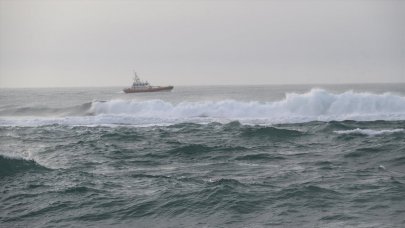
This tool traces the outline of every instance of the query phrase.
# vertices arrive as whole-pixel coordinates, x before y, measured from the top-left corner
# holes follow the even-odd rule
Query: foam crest
[[[403,97],[389,93],[380,94],[364,93],[357,93],[350,91],[339,94],[334,94],[321,89],[312,89],[311,91],[305,94],[300,94],[292,93],[287,95],[285,100],[279,102],[275,102],[280,109],[285,109],[290,113],[313,116],[328,116],[373,115],[405,114],[405,97]]]
[[[262,102],[254,101],[249,102],[233,100],[189,102],[172,103],[161,100],[149,100],[145,101],[125,100],[95,101],[88,105],[86,110],[82,109],[88,104],[79,106],[80,114],[71,114],[55,117],[20,117],[0,118],[0,125],[9,125],[13,126],[61,124],[66,125],[115,125],[119,124],[132,125],[159,125],[174,124],[184,122],[190,122],[205,123],[214,121],[224,123],[236,120],[246,124],[296,123],[314,121],[350,120],[363,121],[386,120],[405,120],[405,97],[390,93],[379,94],[365,93],[358,93],[351,91],[335,94],[322,89],[313,89],[305,94],[288,93],[284,99],[277,101]]]
[[[353,119],[355,120],[369,117],[371,120],[376,119],[388,119],[397,117],[401,118],[405,116],[405,97],[400,96],[388,93],[382,94],[360,93],[355,93],[351,91],[339,94],[333,94],[321,89],[314,89],[309,92],[304,94],[288,93],[286,98],[280,101],[270,102],[245,102],[232,100],[195,102],[182,102],[176,105],[160,100],[152,100],[140,102],[133,101],[115,100],[104,102],[94,102],[90,111],[97,115],[102,114],[127,115],[143,117],[176,118],[204,117],[223,118],[254,118],[285,119],[288,123],[288,119],[295,120],[334,120]]]
[[[358,134],[370,136],[373,136],[387,134],[391,134],[400,132],[404,132],[404,129],[385,129],[381,130],[365,129],[361,129],[358,128],[350,130],[347,130],[333,131],[338,134]]]
[[[176,118],[207,117],[230,118],[257,117],[264,117],[269,115],[271,110],[269,105],[256,102],[241,102],[233,100],[227,100],[215,102],[210,101],[198,102],[182,102],[176,105],[160,100],[153,100],[140,102],[119,100],[114,100],[109,102],[99,103],[94,103],[91,109],[91,112],[97,115],[102,114],[127,115],[142,117],[151,117]]]

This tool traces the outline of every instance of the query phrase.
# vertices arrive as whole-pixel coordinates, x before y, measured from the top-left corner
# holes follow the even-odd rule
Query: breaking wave
[[[334,94],[322,89],[313,89],[305,94],[288,93],[284,99],[277,101],[262,102],[256,101],[247,102],[232,100],[191,102],[185,101],[176,104],[161,100],[149,100],[145,101],[125,100],[96,101],[62,110],[57,110],[58,113],[68,113],[64,116],[52,119],[47,118],[25,119],[0,119],[0,125],[62,124],[73,125],[127,124],[134,125],[150,125],[171,124],[183,122],[197,122],[201,123],[214,121],[221,122],[228,122],[237,120],[243,123],[262,124],[285,123],[294,123],[314,121],[335,121],[350,120],[363,121],[386,120],[405,120],[405,97],[391,93],[377,94],[348,91],[340,94]],[[6,112],[2,110],[0,114]]]
[[[383,94],[357,93],[351,91],[340,94],[333,94],[321,89],[313,89],[309,92],[304,94],[288,93],[285,99],[280,101],[260,103],[256,101],[248,102],[244,102],[232,100],[227,100],[215,102],[211,101],[199,102],[183,102],[176,105],[160,100],[154,100],[139,102],[134,101],[116,100],[105,102],[94,102],[90,110],[96,114],[122,114],[133,115],[143,117],[171,117],[175,118],[184,117],[208,117],[231,118],[268,118],[286,116],[307,117],[311,117],[312,119],[333,117],[342,119],[359,116],[386,116],[405,115],[405,97],[400,96],[388,93]]]
[[[226,119],[235,120],[262,120],[273,123],[305,122],[310,121],[353,120],[400,120],[405,119],[405,97],[388,93],[380,94],[347,92],[339,94],[334,94],[321,89],[313,89],[309,92],[304,94],[288,93],[285,99],[279,101],[269,102],[260,102],[256,101],[246,102],[232,100],[193,102],[183,102],[175,104],[160,100],[139,101],[113,100],[106,102],[94,102],[90,110],[94,115],[117,115],[144,118],[173,119],[210,118],[220,120]]]
[[[404,132],[405,130],[403,129],[388,129],[378,130],[368,129],[364,129],[356,128],[358,129],[346,130],[334,131],[335,133],[340,134],[358,134],[372,136],[387,134],[391,134],[395,133]]]

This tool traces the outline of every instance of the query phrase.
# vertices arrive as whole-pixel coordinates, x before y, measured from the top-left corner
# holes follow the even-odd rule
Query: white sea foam
[[[389,93],[380,94],[348,92],[336,94],[320,89],[313,89],[305,94],[288,93],[285,98],[279,101],[265,102],[252,101],[248,102],[232,100],[189,102],[185,101],[176,104],[161,100],[136,101],[127,100],[93,101],[87,110],[81,115],[49,118],[45,117],[24,117],[20,118],[10,117],[0,118],[0,125],[46,125],[51,124],[74,125],[107,125],[111,124],[140,125],[155,125],[170,124],[182,122],[194,122],[203,123],[215,121],[220,122],[226,122],[237,120],[243,123],[260,124],[287,123],[295,123],[312,121],[351,120],[363,121],[384,120],[405,120],[405,97]],[[92,116],[85,115],[90,113]]]
[[[106,102],[94,102],[90,110],[96,114],[127,114],[139,116],[170,117],[195,117],[202,116],[228,118],[259,118],[278,117],[287,115],[292,116],[313,117],[341,117],[379,115],[377,116],[405,115],[405,97],[391,94],[390,93],[380,94],[346,92],[341,94],[333,94],[321,89],[314,89],[309,92],[304,94],[288,93],[286,98],[280,101],[262,103],[253,101],[251,102],[244,102],[232,100],[228,100],[213,102],[208,101],[202,102],[183,102],[176,105],[160,100],[152,100],[140,102],[121,100],[113,100]]]
[[[273,102],[256,102],[258,101],[245,102],[232,100],[195,102],[182,102],[178,104],[173,104],[160,100],[151,100],[142,102],[121,100],[113,100],[106,102],[94,102],[91,107],[90,111],[96,115],[124,115],[133,117],[165,119],[186,119],[200,117],[223,119],[236,119],[241,120],[254,119],[265,120],[278,123],[287,122],[303,122],[317,120],[323,121],[336,120],[397,120],[404,119],[405,115],[405,97],[400,96],[388,93],[382,94],[361,93],[347,92],[339,94],[335,94],[319,89],[314,89],[309,92],[304,94],[288,93],[285,99]]]
[[[373,136],[379,135],[396,133],[400,132],[404,132],[404,129],[385,129],[381,130],[365,129],[361,129],[357,128],[357,129],[348,130],[334,131],[335,133],[340,134],[360,134],[364,135]]]

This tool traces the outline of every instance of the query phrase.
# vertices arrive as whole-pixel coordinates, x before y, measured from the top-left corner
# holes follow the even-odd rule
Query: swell
[[[82,104],[69,107],[59,108],[53,108],[45,106],[28,106],[24,107],[12,106],[6,106],[0,107],[0,116],[79,116],[90,115],[89,111],[93,102],[88,102]]]
[[[228,153],[245,151],[247,149],[243,147],[223,146],[210,146],[198,144],[190,144],[188,145],[184,145],[168,151],[167,154],[172,156],[181,157],[186,157],[194,159],[195,158],[201,158],[201,156],[208,156],[209,153],[216,153],[216,155],[220,155],[222,153]],[[209,156],[213,156],[215,155],[211,155]]]
[[[146,221],[145,226],[156,223],[156,219],[180,221],[172,227],[190,227],[195,226],[180,219],[194,217],[202,221],[213,220],[212,227],[239,226],[238,222],[246,220],[246,227],[250,222],[260,224],[268,221],[269,212],[276,211],[274,215],[284,226],[298,226],[301,220],[290,223],[292,217],[313,221],[317,219],[333,221],[350,218],[338,215],[341,208],[349,205],[347,214],[356,214],[359,210],[365,211],[369,205],[388,205],[391,211],[377,210],[381,215],[375,219],[392,217],[390,213],[403,208],[400,199],[404,192],[403,184],[394,182],[388,175],[377,169],[377,165],[383,164],[390,170],[402,170],[405,159],[401,152],[403,133],[389,134],[385,137],[356,137],[360,140],[331,142],[338,136],[332,130],[348,130],[358,127],[355,121],[323,123],[317,122],[303,124],[268,126],[247,126],[235,121],[224,125],[183,123],[166,127],[136,128],[107,128],[67,127],[60,137],[60,127],[49,127],[54,130],[44,133],[43,128],[10,128],[26,135],[51,138],[47,141],[38,140],[37,144],[46,144],[53,149],[47,156],[54,156],[60,160],[73,160],[68,163],[74,167],[53,172],[42,172],[40,178],[33,176],[30,182],[44,187],[30,188],[18,193],[18,197],[8,201],[19,207],[20,211],[8,209],[6,216],[14,221],[3,219],[9,227],[15,227],[18,220],[28,224],[35,220],[45,221],[42,226],[54,227],[87,225],[92,226],[128,226],[121,221],[139,222]],[[29,166],[15,171],[28,173],[43,168],[33,161],[14,159],[11,165],[28,162]],[[361,126],[367,129],[378,128],[387,129],[404,128],[394,123],[371,123]],[[14,181],[10,186],[24,186],[27,182],[25,178],[32,175],[25,175],[24,178],[7,178]],[[330,128],[328,132],[306,133],[326,125]],[[277,144],[268,139],[273,137],[290,139]],[[402,183],[403,174],[392,174]],[[390,139],[399,135],[402,141],[394,142]],[[10,191],[20,192],[20,187],[10,187]],[[100,163],[89,168],[88,161]],[[374,178],[382,180],[382,184],[372,182]],[[366,214],[365,219],[373,220],[372,215]],[[347,190],[354,185],[360,190]],[[294,152],[307,153],[307,157]],[[214,220],[222,216],[225,220]],[[19,202],[28,202],[21,206]],[[150,154],[163,155],[154,157]]]
[[[46,170],[47,168],[38,164],[38,163],[33,160],[28,160],[21,158],[15,158],[2,155],[0,155],[0,177],[3,176],[8,176],[13,175],[17,173],[30,171],[37,170]]]
[[[242,155],[235,158],[235,160],[242,160],[253,161],[262,162],[277,161],[287,159],[283,157],[284,156],[270,154],[268,153],[255,153],[257,154],[252,154]]]
[[[252,126],[247,126],[242,130],[241,135],[244,137],[265,137],[281,139],[287,139],[292,137],[296,137],[304,135],[305,133],[295,130],[284,129],[280,128],[270,127],[255,126],[251,127]]]

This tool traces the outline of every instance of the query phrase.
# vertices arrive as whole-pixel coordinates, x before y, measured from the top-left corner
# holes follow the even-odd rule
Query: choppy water
[[[405,84],[394,85],[368,85],[312,86],[274,86],[176,87],[171,93],[121,94],[119,88],[83,89],[0,89],[0,227],[231,227],[405,227]]]

